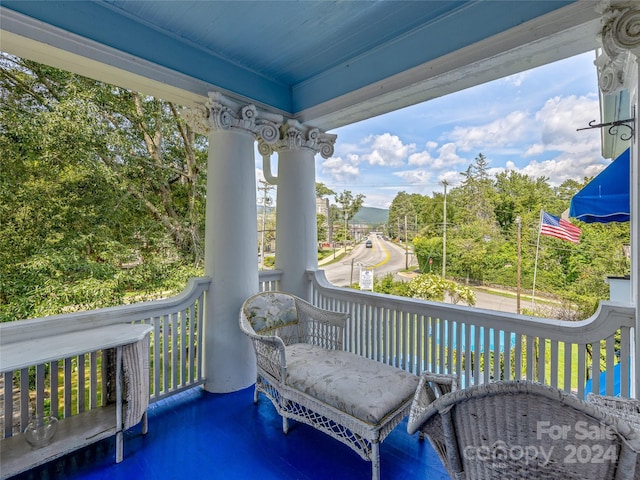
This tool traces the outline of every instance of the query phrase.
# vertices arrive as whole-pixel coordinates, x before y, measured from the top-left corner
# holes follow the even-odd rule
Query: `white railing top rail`
[[[277,281],[281,279],[283,272],[282,270],[274,269],[269,270],[261,270],[259,273],[259,282]]]
[[[191,278],[182,292],[169,298],[128,305],[109,307],[101,309],[22,320],[0,324],[0,345],[21,341],[26,339],[44,337],[55,334],[62,334],[72,331],[88,329],[118,323],[125,323],[154,317],[183,310],[193,305],[200,295],[209,288],[212,279],[205,277]]]
[[[362,304],[375,308],[377,307],[452,321],[482,327],[578,344],[584,344],[596,342],[607,337],[620,327],[634,328],[635,324],[635,314],[632,306],[611,302],[601,302],[595,314],[589,318],[581,321],[568,321],[502,312],[465,306],[366,292],[333,286],[327,280],[322,270],[308,272],[311,283],[320,293],[334,300]]]

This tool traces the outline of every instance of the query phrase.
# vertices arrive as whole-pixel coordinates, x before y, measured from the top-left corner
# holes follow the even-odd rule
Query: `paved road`
[[[408,281],[409,277],[397,274],[406,268],[406,257],[404,249],[392,242],[373,236],[368,237],[372,240],[373,248],[366,248],[364,242],[358,245],[338,262],[331,263],[320,267],[325,270],[325,274],[329,282],[337,286],[347,286],[354,283],[358,283],[361,268],[373,268],[374,274],[377,278],[391,272],[400,280]],[[481,289],[474,289],[476,296],[476,307],[481,308],[506,312],[516,313],[517,298],[492,293]],[[524,300],[521,300],[521,308],[527,307]]]
[[[369,237],[373,244],[372,248],[366,248],[364,242],[354,247],[354,249],[337,262],[319,267],[325,270],[326,278],[333,284],[337,286],[348,286],[353,283],[358,283],[361,268],[373,269],[375,277],[380,277],[388,273],[394,273],[405,269],[406,263],[404,249],[393,243],[373,235]]]
[[[505,312],[516,313],[517,309],[517,302],[516,298],[502,296],[502,295],[495,294],[482,290],[474,289],[476,297],[476,303],[475,307],[501,311]],[[525,303],[521,298],[521,308],[526,307]]]

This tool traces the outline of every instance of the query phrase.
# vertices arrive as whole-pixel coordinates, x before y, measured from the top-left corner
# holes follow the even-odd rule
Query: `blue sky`
[[[462,181],[461,173],[481,152],[488,160],[491,174],[511,169],[534,177],[545,176],[554,187],[570,177],[577,180],[596,175],[609,163],[600,156],[600,130],[575,131],[593,120],[599,120],[599,105],[594,51],[521,73],[331,131],[338,136],[333,157],[326,159],[316,156],[316,181],[323,183],[338,193],[345,190],[365,195],[365,206],[387,208],[399,191],[429,195],[443,190],[441,182],[446,179],[452,189]],[[260,160],[257,164],[259,178],[263,178]]]

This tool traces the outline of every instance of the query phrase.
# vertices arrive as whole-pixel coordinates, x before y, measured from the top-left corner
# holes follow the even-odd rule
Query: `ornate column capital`
[[[269,145],[279,140],[279,127],[283,119],[281,115],[273,114],[259,109],[253,104],[241,104],[226,97],[219,92],[209,92],[206,104],[182,110],[182,117],[198,132],[207,135],[213,130],[242,130],[253,134],[259,141]]]
[[[640,58],[640,6],[636,0],[603,0],[598,7],[598,11],[602,16],[602,26],[599,38],[603,47],[603,51],[597,58],[595,63],[598,69],[599,85],[602,92],[606,94],[614,94],[628,86],[635,68],[635,60],[631,54],[634,54],[636,58]]]
[[[602,25],[601,34],[603,47],[611,59],[620,53],[624,51],[630,51],[640,58],[640,5],[637,0],[604,0],[599,6],[599,10],[602,15]]]
[[[280,135],[278,141],[269,144],[260,140],[258,148],[260,153],[264,156],[268,156],[275,152],[283,150],[292,150],[305,148],[321,154],[322,158],[328,158],[334,153],[334,146],[337,135],[324,133],[318,128],[304,125],[293,119],[289,119],[280,125]]]

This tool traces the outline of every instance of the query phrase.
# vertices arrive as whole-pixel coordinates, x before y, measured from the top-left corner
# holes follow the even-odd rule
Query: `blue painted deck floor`
[[[281,480],[296,479],[300,480],[329,479],[370,480],[372,466],[343,444],[303,424],[291,421],[289,433],[284,435],[281,429],[281,420],[270,401],[261,395],[258,406],[253,404],[253,387],[229,394],[209,394],[198,388],[177,395],[149,406],[149,433],[142,437],[139,426],[125,433],[125,460],[119,464],[114,463],[114,438],[108,439],[20,476],[20,480],[64,480],[201,479],[240,479]],[[406,419],[381,444],[381,480],[437,480],[449,478],[429,443],[406,433]]]

